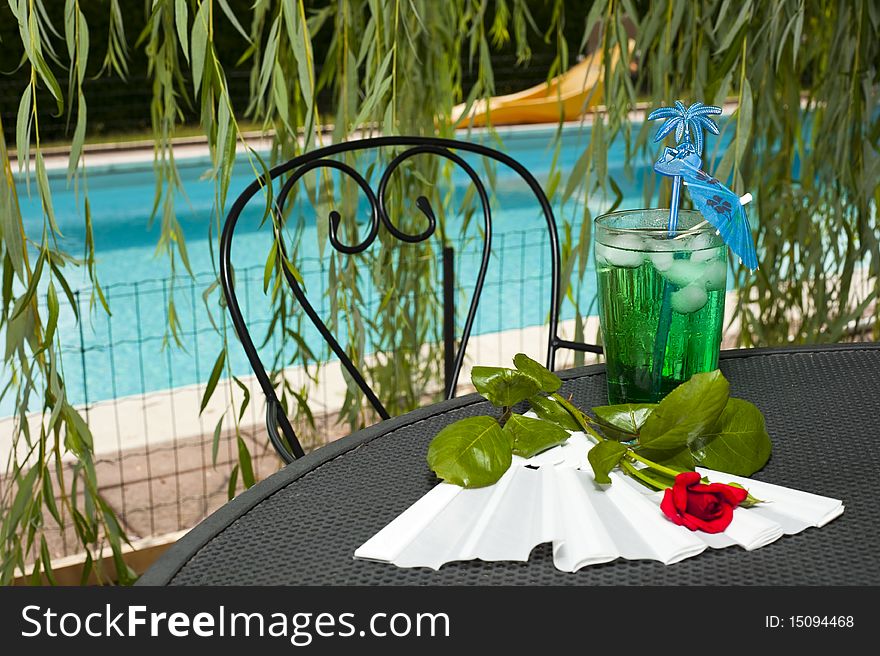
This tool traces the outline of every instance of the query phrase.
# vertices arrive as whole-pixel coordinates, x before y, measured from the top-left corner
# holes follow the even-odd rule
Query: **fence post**
[[[454,261],[454,249],[445,245],[442,252],[443,268],[443,326],[445,394],[446,398],[452,398],[455,392],[451,388],[454,372],[455,350],[455,284]]]

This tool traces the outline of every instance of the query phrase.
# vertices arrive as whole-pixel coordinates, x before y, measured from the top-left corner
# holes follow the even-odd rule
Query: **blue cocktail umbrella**
[[[714,226],[723,240],[748,268],[757,269],[757,258],[749,224],[742,203],[737,195],[700,169],[704,128],[717,135],[720,131],[710,116],[720,114],[721,108],[697,102],[688,108],[680,101],[676,101],[674,107],[659,108],[648,116],[648,120],[666,119],[653,140],[660,141],[675,129],[676,148],[666,148],[654,166],[656,172],[673,178],[673,185],[667,234],[669,238],[676,236],[681,185],[685,183],[694,204],[708,222]],[[662,370],[671,319],[671,284],[665,280],[660,315],[654,348],[652,368],[652,394],[659,396],[662,379]]]
[[[744,265],[753,270],[758,267],[757,256],[747,216],[739,197],[732,191],[700,169],[701,159],[689,142],[684,142],[676,148],[666,148],[654,166],[655,172],[683,181],[694,204],[701,213],[717,230],[722,239],[739,258]]]

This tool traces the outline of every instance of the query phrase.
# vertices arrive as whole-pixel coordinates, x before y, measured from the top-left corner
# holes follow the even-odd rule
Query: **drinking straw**
[[[701,154],[703,145],[703,126],[717,134],[717,128],[706,115],[720,113],[721,109],[696,102],[689,109],[680,101],[675,101],[675,107],[664,107],[656,110],[648,116],[648,120],[667,119],[657,132],[654,141],[660,141],[674,129],[678,148],[683,148]],[[656,398],[660,396],[663,364],[670,329],[672,314],[671,302],[672,284],[664,278],[660,312],[652,357],[652,396]],[[671,239],[676,237],[682,181],[682,176],[675,175],[673,181],[667,232],[667,237]],[[691,144],[691,134],[692,130],[695,143]]]
[[[652,394],[655,398],[659,396],[662,379],[662,371],[666,347],[671,324],[671,300],[672,284],[664,277],[660,313],[652,358]],[[675,238],[677,229],[678,215],[682,177],[677,175],[673,179],[673,183],[667,234],[668,239]]]

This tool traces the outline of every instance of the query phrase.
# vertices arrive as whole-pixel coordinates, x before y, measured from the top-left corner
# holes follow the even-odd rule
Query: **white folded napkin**
[[[584,433],[574,433],[566,443],[528,459],[515,457],[511,467],[494,486],[469,490],[441,482],[354,552],[355,558],[392,563],[401,567],[426,567],[438,569],[447,562],[476,559],[487,561],[527,561],[534,546],[551,541],[555,566],[562,571],[574,572],[585,566],[612,561],[618,558],[658,560],[668,565],[696,555],[708,548],[722,548],[737,545],[747,550],[758,549],[786,534],[796,533],[808,527],[820,527],[844,512],[842,501],[703,468],[697,470],[712,482],[738,483],[763,502],[750,509],[736,508],[732,522],[722,534],[708,534],[675,525],[664,516],[659,506],[663,493],[653,492],[631,478],[614,470],[610,487],[596,484],[586,455],[593,443]]]

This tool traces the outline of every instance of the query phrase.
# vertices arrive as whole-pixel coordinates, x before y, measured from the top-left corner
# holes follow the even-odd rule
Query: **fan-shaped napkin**
[[[697,470],[713,482],[738,483],[764,502],[751,508],[736,508],[732,522],[722,534],[695,533],[666,519],[659,507],[662,493],[653,492],[627,476],[613,471],[611,486],[599,486],[595,482],[586,456],[593,443],[584,433],[574,433],[566,443],[526,460],[515,456],[513,464],[497,483],[485,488],[467,489],[441,482],[354,552],[355,558],[386,562],[402,567],[426,567],[438,569],[447,562],[476,559],[487,561],[527,561],[535,546],[552,541],[554,564],[559,570],[573,572],[590,565],[612,561],[618,558],[658,560],[668,565],[699,554],[707,548],[722,548],[737,545],[749,551],[767,545],[785,534],[795,534],[809,527],[821,527],[842,513],[845,507],[839,500],[711,470]]]

